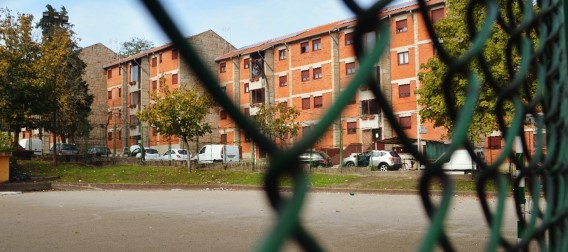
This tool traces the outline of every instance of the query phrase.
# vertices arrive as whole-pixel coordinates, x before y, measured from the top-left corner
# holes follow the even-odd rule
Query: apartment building
[[[217,58],[219,82],[245,115],[254,116],[258,110],[258,105],[284,103],[301,111],[298,121],[302,128],[297,138],[287,139],[292,143],[312,128],[349,83],[359,67],[353,48],[353,35],[356,19],[347,19],[316,27],[252,45],[229,53]],[[434,127],[428,123],[421,125],[414,91],[420,84],[416,74],[420,71],[420,65],[434,55],[433,45],[427,33],[421,14],[417,12],[418,4],[408,3],[389,7],[379,14],[380,19],[390,25],[391,37],[389,51],[383,54],[375,65],[374,73],[379,81],[380,89],[390,103],[402,126],[410,137],[423,140],[438,140],[445,133],[444,129]],[[339,148],[351,148],[354,152],[372,148],[393,148],[395,142],[385,140],[397,138],[388,122],[383,116],[370,90],[361,88],[351,103],[342,112],[340,118],[313,147],[333,153],[338,153]],[[220,141],[242,146],[243,158],[263,157],[264,153],[253,145],[250,140],[221,109],[219,119],[219,127]],[[431,17],[436,21],[444,16],[445,1],[428,1]],[[374,44],[376,35],[373,31],[365,35],[366,44]]]
[[[194,153],[198,146],[181,146],[184,144],[176,137],[168,138],[158,133],[156,129],[145,123],[140,122],[135,113],[145,107],[149,107],[151,102],[150,92],[157,92],[165,86],[171,89],[194,87],[202,87],[202,83],[182,59],[178,50],[173,44],[169,43],[117,61],[105,66],[106,88],[107,122],[104,126],[106,145],[110,148],[122,151],[124,147],[139,144],[158,149],[160,153],[164,152],[169,148],[187,148]],[[214,58],[236,49],[231,44],[214,32],[210,30],[187,38],[188,42],[193,45],[211,71],[216,71],[217,67]],[[206,122],[217,126],[219,118],[217,112],[206,117]],[[219,139],[218,130],[209,135],[205,136],[201,142],[212,142],[211,139]]]

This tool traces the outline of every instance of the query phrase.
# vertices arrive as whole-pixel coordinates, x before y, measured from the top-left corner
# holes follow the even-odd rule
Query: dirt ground
[[[0,225],[3,230],[0,234],[0,251],[249,251],[254,249],[272,228],[275,216],[262,191],[194,190],[121,190],[80,191],[54,191],[17,194],[0,193]],[[428,222],[418,195],[403,195],[319,192],[309,194],[302,215],[303,223],[327,251],[412,251],[417,249],[428,226]],[[454,196],[445,227],[457,251],[483,251],[488,237],[488,228],[485,222],[477,199],[469,196]],[[516,222],[511,201],[507,201],[506,215],[501,233],[510,240],[516,240]],[[296,251],[300,249],[292,242],[288,242],[283,250]]]

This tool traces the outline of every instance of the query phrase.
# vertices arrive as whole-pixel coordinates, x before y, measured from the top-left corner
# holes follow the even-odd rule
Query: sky
[[[341,0],[264,0],[260,1],[240,0],[161,0],[162,3],[186,36],[194,35],[211,29],[238,48],[331,22],[353,17],[354,15],[344,4]],[[54,9],[60,10],[63,5],[68,12],[69,22],[73,25],[72,29],[76,32],[80,47],[86,47],[100,42],[117,53],[122,42],[128,41],[135,37],[142,38],[151,42],[156,47],[170,42],[139,0],[98,0],[94,1],[72,0],[1,0],[0,7],[9,9],[14,16],[18,13],[33,14],[35,23],[40,20],[43,11],[47,10],[46,5],[50,4]],[[355,0],[362,6],[368,7],[374,0]],[[36,32],[38,38],[40,33]]]

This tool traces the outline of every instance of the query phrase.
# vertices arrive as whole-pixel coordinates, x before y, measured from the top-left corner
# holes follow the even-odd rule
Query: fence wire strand
[[[141,0],[179,50],[183,58],[195,72],[208,91],[255,143],[267,152],[271,161],[263,182],[267,198],[278,217],[270,234],[261,241],[257,249],[262,252],[280,250],[286,241],[295,240],[304,250],[317,251],[324,250],[305,228],[299,218],[306,194],[309,190],[307,177],[297,162],[298,155],[315,143],[334,122],[362,85],[367,85],[394,131],[414,157],[427,167],[419,180],[420,196],[430,223],[419,247],[419,251],[433,251],[437,245],[445,251],[455,250],[444,228],[453,194],[453,180],[442,170],[442,162],[448,160],[454,150],[464,145],[478,166],[481,173],[476,177],[477,194],[490,235],[486,245],[487,251],[503,250],[508,251],[528,250],[530,244],[535,242],[542,251],[568,251],[568,193],[567,188],[568,150],[568,103],[566,87],[568,32],[566,27],[568,7],[559,0],[541,0],[467,1],[466,21],[471,45],[465,53],[456,57],[449,54],[438,36],[430,18],[427,0],[418,0],[419,10],[439,58],[447,67],[443,83],[444,97],[449,117],[453,119],[455,127],[452,133],[452,143],[440,161],[431,162],[415,148],[399,123],[388,100],[379,88],[379,83],[372,74],[374,65],[383,54],[388,53],[389,25],[379,19],[378,13],[394,0],[378,1],[368,8],[361,7],[353,0],[343,0],[344,4],[353,12],[358,21],[354,31],[354,49],[361,68],[356,75],[316,126],[290,149],[284,151],[257,130],[253,122],[242,114],[221,88],[217,80],[179,30],[159,1]],[[505,147],[495,162],[489,164],[475,155],[467,135],[479,98],[482,81],[497,94],[497,122],[505,140]],[[503,87],[496,79],[483,52],[495,27],[502,29],[509,36],[505,50],[507,70],[512,79]],[[520,221],[519,242],[512,242],[501,235],[505,203],[510,185],[514,189],[515,213]],[[457,75],[468,76],[467,93],[464,105],[455,104],[453,77]],[[524,136],[526,115],[533,116],[536,129],[535,153],[529,153],[528,142]],[[511,183],[498,169],[507,160],[512,160],[519,173]],[[278,181],[283,177],[291,177],[294,182],[291,196],[281,195]],[[521,206],[525,203],[522,187],[525,181],[533,202],[528,220]],[[490,182],[497,186],[497,205],[490,206],[485,188]],[[439,202],[431,199],[430,184],[440,181],[443,187],[442,197]],[[377,31],[376,45],[372,49],[364,50],[364,34],[371,31]],[[524,156],[515,156],[514,141],[520,135]],[[512,118],[506,118],[505,104],[512,104],[514,111]],[[483,9],[485,14],[480,25],[475,14],[477,9]],[[481,72],[472,72],[471,67],[474,63],[480,66]],[[533,78],[536,86],[534,93],[530,91]],[[515,61],[514,54],[521,56],[519,62]]]

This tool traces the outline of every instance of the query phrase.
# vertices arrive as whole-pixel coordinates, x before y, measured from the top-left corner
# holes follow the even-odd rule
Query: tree
[[[488,64],[486,64],[493,76],[494,82],[490,83],[482,73],[480,61],[473,61],[469,67],[469,71],[476,72],[481,79],[481,92],[469,131],[469,139],[476,141],[482,136],[490,133],[498,128],[497,119],[497,99],[499,95],[493,85],[500,87],[506,87],[512,78],[507,64],[518,65],[520,61],[519,51],[512,50],[512,62],[507,62],[506,49],[509,37],[501,23],[494,25],[490,38],[485,42],[483,54]],[[423,86],[415,91],[419,97],[418,104],[422,106],[419,113],[423,122],[429,120],[433,122],[435,127],[443,126],[451,132],[454,126],[454,122],[447,110],[447,105],[444,99],[444,90],[443,81],[449,67],[436,55],[421,66],[423,71],[418,75]],[[436,23],[435,28],[445,50],[453,57],[461,56],[470,48],[472,39],[469,35],[466,20],[466,12],[467,1],[461,0],[448,0],[447,16]],[[463,105],[467,94],[467,77],[463,72],[455,75],[451,78],[453,90],[449,91],[453,94],[453,100],[458,108]],[[485,9],[476,7],[474,17],[476,17],[474,26],[479,28],[486,17]],[[509,120],[514,112],[514,108],[511,102],[506,101],[502,104],[504,113],[503,118]],[[527,78],[527,83],[534,83],[534,79],[531,74]],[[534,85],[532,85],[530,92],[534,92]],[[499,5],[505,5],[504,1],[500,1]],[[515,12],[519,13],[518,5]]]
[[[262,131],[269,137],[278,139],[282,145],[286,146],[286,142],[285,139],[289,137],[292,138],[297,136],[300,127],[298,122],[295,122],[296,118],[300,115],[300,111],[292,107],[287,107],[284,103],[280,103],[275,106],[264,104],[260,105],[259,110],[255,116],[255,119],[258,123]]]
[[[140,38],[136,37],[133,37],[130,41],[126,41],[122,43],[119,52],[120,57],[128,57],[136,54],[150,49],[154,47],[153,43],[145,39]]]
[[[145,108],[137,112],[140,121],[147,122],[156,129],[159,133],[169,137],[177,136],[183,141],[186,146],[189,146],[189,141],[194,141],[196,138],[212,132],[212,127],[204,120],[210,110],[214,105],[214,101],[202,91],[196,88],[187,88],[170,90],[166,87],[161,90],[162,95],[156,92],[151,94],[152,103],[149,108]],[[188,155],[187,170],[191,170],[190,154]]]
[[[32,29],[33,15],[20,14],[16,17],[11,15],[9,9],[0,9],[0,118],[3,127],[15,133],[16,138],[13,144],[17,146],[19,132],[21,128],[37,128],[40,122],[40,115],[46,112],[45,94],[48,88],[40,72],[41,68],[36,64],[40,58],[41,47],[39,42],[34,40],[32,34]]]

